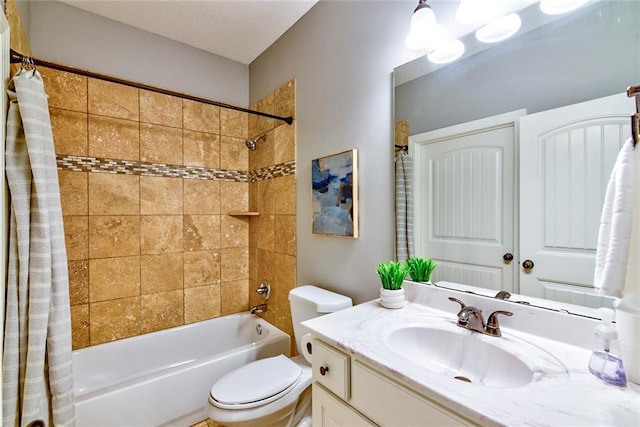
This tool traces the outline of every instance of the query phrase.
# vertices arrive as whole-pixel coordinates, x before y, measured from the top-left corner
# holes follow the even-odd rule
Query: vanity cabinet
[[[449,426],[474,425],[473,423],[430,399],[415,392],[368,365],[315,338],[313,344],[313,427],[346,426]]]

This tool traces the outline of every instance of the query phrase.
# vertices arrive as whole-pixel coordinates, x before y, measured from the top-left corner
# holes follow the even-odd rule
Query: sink
[[[509,336],[492,337],[458,327],[451,321],[442,319],[421,324],[405,324],[382,333],[384,346],[397,357],[412,363],[427,371],[445,376],[451,379],[488,387],[511,388],[524,386],[538,379],[544,374],[566,372],[563,366],[551,355],[540,348]]]

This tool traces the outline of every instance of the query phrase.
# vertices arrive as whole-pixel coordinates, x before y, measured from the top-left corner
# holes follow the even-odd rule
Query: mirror
[[[528,115],[624,92],[628,86],[640,84],[640,3],[633,1],[595,1],[571,13],[549,17],[543,15],[537,2],[520,11],[523,24],[521,31],[512,39],[493,45],[474,44],[474,34],[462,38],[468,51],[461,59],[446,65],[431,65],[425,55],[394,69],[395,91],[395,122],[408,122],[408,136],[416,135],[494,116],[525,109]],[[562,302],[548,301],[549,308],[562,309]],[[435,1],[430,4],[437,15],[441,12],[438,8],[439,3]],[[495,296],[496,289],[487,290],[486,295]],[[576,312],[572,300],[567,311]],[[513,291],[519,294],[519,286],[514,286]],[[430,257],[429,253],[414,255]],[[585,310],[589,315],[594,310]]]

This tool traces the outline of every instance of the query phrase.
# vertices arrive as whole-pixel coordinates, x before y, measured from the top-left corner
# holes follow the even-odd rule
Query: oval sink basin
[[[408,324],[387,331],[383,336],[385,347],[399,357],[409,361],[431,372],[440,374],[449,378],[483,386],[509,388],[525,386],[545,374],[552,373],[557,377],[559,373],[566,373],[566,369],[551,355],[540,348],[513,337],[492,337],[464,329],[442,319],[437,322],[430,322],[426,324]]]

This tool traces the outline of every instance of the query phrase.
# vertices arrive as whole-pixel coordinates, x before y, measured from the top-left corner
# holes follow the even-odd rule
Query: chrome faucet
[[[251,314],[262,313],[266,312],[268,311],[268,307],[266,303],[263,303],[252,307],[251,310]]]
[[[484,320],[482,310],[472,306],[468,306],[461,301],[453,297],[449,297],[450,301],[458,303],[461,307],[459,312],[457,314],[458,320],[457,325],[460,327],[492,336],[499,337],[501,336],[500,328],[497,316],[500,315],[511,316],[514,314],[508,311],[498,310],[492,313],[485,324]]]

